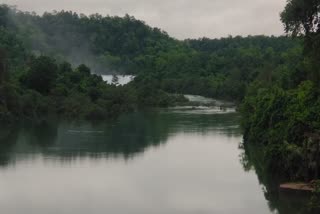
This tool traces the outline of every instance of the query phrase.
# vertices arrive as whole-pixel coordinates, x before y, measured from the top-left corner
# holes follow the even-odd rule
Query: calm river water
[[[257,175],[244,156],[244,151],[238,147],[242,139],[238,124],[239,116],[231,111],[223,112],[207,109],[176,109],[135,113],[123,116],[118,121],[100,124],[61,122],[56,121],[22,125],[13,129],[1,129],[0,148],[0,209],[3,214],[98,214],[104,213],[117,214],[239,214],[302,213],[301,200],[292,202],[286,197],[271,192],[263,185],[261,175]]]

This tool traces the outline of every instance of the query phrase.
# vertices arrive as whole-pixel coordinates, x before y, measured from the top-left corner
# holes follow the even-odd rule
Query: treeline
[[[110,85],[103,81],[101,75],[92,74],[87,66],[81,65],[74,69],[68,62],[57,63],[55,59],[45,56],[34,57],[30,55],[22,70],[13,73],[9,73],[5,69],[1,70],[1,74],[5,74],[0,83],[0,120],[8,122],[23,118],[28,118],[33,119],[45,116],[56,115],[64,116],[64,118],[84,118],[92,120],[100,120],[117,117],[120,114],[134,110],[140,106],[159,106],[166,107],[178,101],[185,101],[183,97],[170,95],[158,89],[147,90],[143,87],[123,86]],[[0,65],[5,63],[0,59]]]
[[[10,7],[10,12],[4,18],[8,29],[16,35],[18,40],[22,42],[25,48],[36,55],[49,55],[60,61],[68,61],[74,66],[85,64],[90,67],[93,73],[115,73],[134,74],[140,76],[136,80],[136,85],[144,84],[148,81],[154,81],[153,86],[170,93],[182,93],[195,94],[231,100],[241,101],[245,94],[248,86],[252,81],[258,78],[264,81],[268,81],[276,75],[283,75],[278,81],[287,81],[288,72],[292,71],[291,67],[302,57],[302,49],[301,40],[284,37],[251,36],[243,38],[239,36],[213,40],[205,38],[197,40],[191,40],[179,41],[170,37],[164,32],[157,28],[151,28],[144,23],[128,15],[121,17],[102,16],[97,13],[89,16],[68,11],[45,13],[41,16],[34,13],[22,12]]]
[[[157,58],[158,62],[153,68],[159,75],[163,89],[170,92],[183,93],[193,93],[206,96],[232,100],[240,103],[247,91],[247,88],[250,83],[258,79],[264,82],[270,82],[274,80],[286,83],[288,88],[293,86],[288,77],[296,65],[297,60],[302,59],[302,48],[300,38],[292,39],[285,37],[251,36],[243,38],[239,36],[219,39],[209,39],[205,38],[196,40],[188,40],[184,41],[185,45],[193,51],[183,52],[176,50],[162,54]],[[151,73],[152,69],[151,67],[148,72]]]
[[[320,59],[319,55],[320,33],[319,16],[320,1],[313,1],[289,0],[285,9],[281,15],[281,19],[285,26],[286,32],[295,37],[303,37],[303,58],[297,58],[289,56],[292,61],[291,66],[284,69],[285,81],[280,80],[276,78],[268,84],[264,82],[257,80],[250,85],[242,105],[243,125],[245,132],[245,145],[255,144],[261,147],[264,161],[263,173],[270,173],[285,181],[292,180],[308,181],[320,179],[320,147],[319,143],[320,139],[320,89],[319,85],[320,69],[319,65]]]
[[[181,46],[181,42],[171,38],[164,32],[157,28],[152,28],[146,25],[143,21],[137,20],[133,16],[117,17],[104,16],[97,14],[93,14],[88,16],[70,11],[64,11],[48,13],[47,12],[40,16],[34,13],[23,12],[11,7],[5,5],[1,7],[9,9],[7,15],[2,16],[6,24],[7,28],[16,34],[19,40],[23,42],[26,48],[36,54],[43,54],[52,56],[59,60],[66,60],[74,65],[85,64],[89,66],[95,73],[111,73],[115,72],[126,73],[137,73],[141,67],[138,66],[141,56],[148,56],[152,57],[156,55],[160,52],[165,52],[171,49]]]
[[[186,101],[180,96],[173,96],[168,94],[195,94],[241,102],[248,90],[249,85],[254,82],[260,82],[263,86],[276,85],[285,89],[292,89],[297,85],[304,73],[299,67],[303,62],[303,51],[302,40],[298,38],[256,36],[242,37],[232,37],[220,39],[204,39],[179,41],[170,37],[164,32],[159,29],[150,27],[131,16],[119,17],[102,16],[98,14],[88,16],[68,11],[45,13],[40,16],[34,13],[23,12],[2,4],[0,8],[0,47],[4,55],[2,59],[6,72],[6,80],[1,83],[3,87],[9,87],[17,101],[16,105],[24,106],[22,97],[31,91],[36,93],[44,99],[43,104],[47,104],[57,112],[66,115],[91,115],[91,110],[97,114],[96,118],[108,117],[115,112],[122,112],[142,106],[166,106],[171,105],[178,101]],[[99,76],[90,74],[112,73],[133,74],[137,76],[130,85],[117,87],[105,84]],[[2,99],[2,111],[16,115],[23,114],[18,110],[12,111],[7,97]],[[33,107],[35,112],[46,112],[47,107],[40,111]],[[80,103],[79,107],[67,107]],[[6,97],[4,91],[2,97]]]
[[[48,56],[42,55],[37,56],[30,51],[24,40],[21,40],[16,31],[11,29],[8,17],[10,11],[8,7],[2,6],[0,9],[0,67],[0,121],[11,121],[23,118],[36,118],[53,114],[73,118],[101,119],[112,118],[116,117],[122,113],[134,110],[139,106],[167,106],[180,99],[184,101],[181,97],[170,95],[160,90],[155,88],[151,90],[146,95],[144,87],[148,87],[148,84],[141,87],[108,85],[102,79],[100,75],[92,74],[88,67],[82,64],[74,68],[71,64]]]

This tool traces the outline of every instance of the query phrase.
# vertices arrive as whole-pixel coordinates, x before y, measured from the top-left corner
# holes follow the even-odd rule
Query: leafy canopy
[[[298,35],[303,34],[307,35],[313,33],[319,32],[320,24],[320,0],[287,0],[287,4],[284,10],[281,14],[281,20],[285,26],[285,31],[288,33],[292,33],[292,35]]]

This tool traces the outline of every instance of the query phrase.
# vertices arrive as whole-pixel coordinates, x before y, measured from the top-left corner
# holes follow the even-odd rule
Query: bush
[[[94,104],[92,105],[86,110],[85,115],[84,115],[86,119],[91,120],[102,120],[106,119],[106,109],[104,109],[101,107],[97,105]]]
[[[249,94],[245,99],[240,109],[243,115],[242,124],[244,131],[244,138],[246,143],[254,143],[264,145],[266,149],[265,158],[268,170],[274,173],[284,174],[288,179],[305,179],[315,169],[312,164],[307,162],[308,157],[315,155],[310,153],[314,150],[310,149],[313,145],[306,146],[307,137],[305,133],[317,133],[320,128],[320,95],[319,91],[313,83],[309,81],[305,81],[296,89],[286,91],[280,88],[276,87],[258,90],[255,94]]]

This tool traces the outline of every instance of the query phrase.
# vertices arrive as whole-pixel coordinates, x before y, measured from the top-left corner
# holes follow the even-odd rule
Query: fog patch
[[[124,72],[119,68],[116,69],[111,66],[107,55],[94,53],[91,48],[89,40],[80,32],[75,31],[57,30],[50,32],[49,26],[44,26],[40,16],[34,13],[24,12],[19,11],[15,7],[11,7],[9,15],[9,27],[13,29],[18,29],[19,35],[27,48],[31,49],[31,52],[36,56],[45,55],[53,57],[59,62],[63,62],[66,61],[72,64],[73,68],[83,64],[87,65],[91,69],[92,73],[101,74],[115,74]],[[59,29],[59,27],[55,27],[54,29]],[[56,11],[51,14],[55,15]]]

